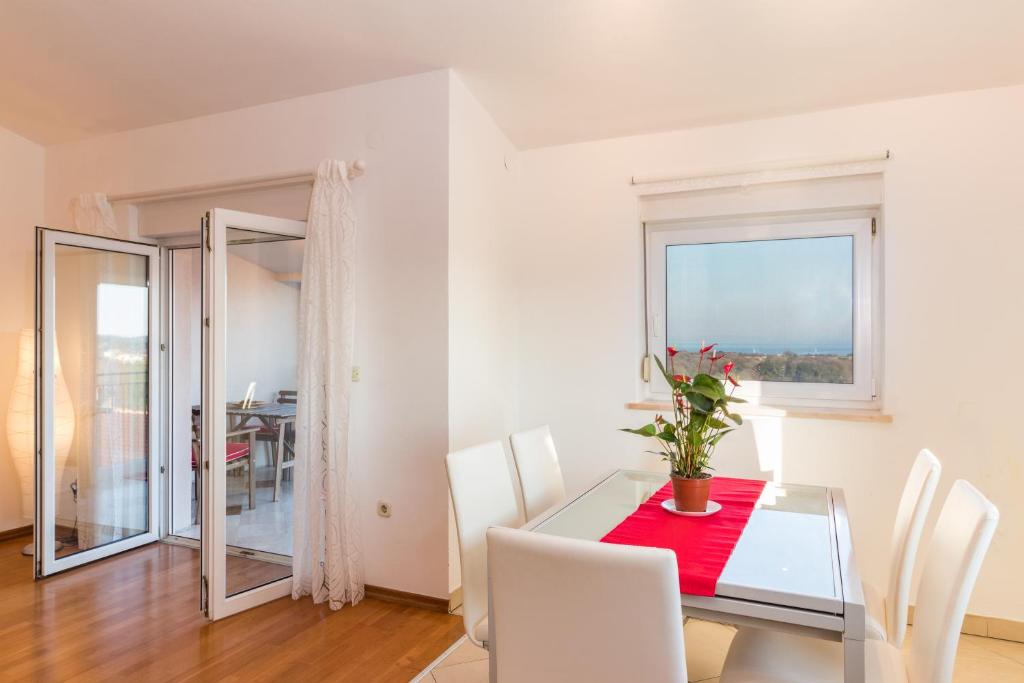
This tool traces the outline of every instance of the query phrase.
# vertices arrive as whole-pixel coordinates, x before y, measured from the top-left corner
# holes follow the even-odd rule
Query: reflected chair
[[[491,526],[522,526],[524,520],[519,510],[504,448],[500,442],[495,441],[450,453],[446,456],[446,467],[454,511],[460,554],[464,626],[469,639],[480,647],[487,647],[487,562],[486,531]]]
[[[533,429],[512,434],[510,438],[511,447],[520,483],[526,520],[533,520],[548,509],[564,500],[566,493],[563,478],[549,426],[545,425]]]
[[[880,683],[950,683],[962,624],[968,601],[1000,517],[997,508],[967,481],[956,480],[943,506],[927,553],[916,603],[912,639],[905,651],[879,639],[865,641],[865,680]],[[734,638],[723,667],[720,683],[840,682],[843,678],[843,650],[841,644],[782,632],[744,627]]]
[[[687,682],[684,636],[679,604],[679,577],[675,553],[667,549],[626,546],[557,537],[515,529],[491,528],[486,533],[496,671],[498,681],[619,683],[625,681]]]
[[[226,468],[227,472],[242,468],[247,468],[248,509],[255,509],[255,437],[258,427],[243,427],[226,433],[227,440],[225,448]],[[199,498],[199,479],[197,475],[198,464],[201,456],[200,415],[198,410],[193,409],[192,416],[191,465],[193,472],[193,493],[194,499],[198,504]],[[234,442],[230,439],[239,439]]]

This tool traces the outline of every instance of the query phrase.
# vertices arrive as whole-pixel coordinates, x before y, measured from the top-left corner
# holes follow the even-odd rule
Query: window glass
[[[852,235],[836,236],[668,245],[665,251],[667,344],[680,351],[672,360],[675,372],[693,373],[701,341],[717,342],[717,350],[726,352],[735,366],[734,372],[744,380],[830,384],[852,384],[854,380],[854,239]]]

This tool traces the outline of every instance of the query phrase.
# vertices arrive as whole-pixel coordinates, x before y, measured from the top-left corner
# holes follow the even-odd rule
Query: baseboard
[[[31,536],[33,532],[33,525],[28,525],[26,526],[18,527],[2,531],[0,531],[0,542],[25,536]]]
[[[980,615],[966,614],[961,627],[961,633],[1016,642],[1024,643],[1024,622]],[[908,623],[913,625],[914,606],[909,606],[908,611]]]
[[[445,599],[382,587],[365,585],[365,596],[394,603],[407,605],[438,612],[448,613],[449,601]]]
[[[462,590],[462,586],[460,585],[453,590],[450,595],[448,611],[453,612],[463,605],[463,601]]]

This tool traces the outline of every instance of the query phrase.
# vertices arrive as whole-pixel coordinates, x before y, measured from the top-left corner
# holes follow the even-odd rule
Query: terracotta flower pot
[[[673,474],[671,478],[673,489],[673,496],[676,509],[680,511],[691,512],[706,512],[710,490],[711,476],[707,475],[701,478],[694,479],[681,477]]]

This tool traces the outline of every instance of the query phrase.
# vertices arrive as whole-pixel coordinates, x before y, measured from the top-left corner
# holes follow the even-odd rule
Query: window
[[[765,402],[851,406],[873,401],[877,346],[875,333],[873,216],[866,214],[848,215],[792,216],[781,219],[745,219],[647,224],[647,349],[679,374],[694,374],[701,344],[717,343],[716,350],[726,353],[742,386],[739,393],[749,400]],[[667,396],[668,390],[658,371],[651,373],[650,391],[653,396]],[[679,351],[671,360],[665,349],[670,346]]]

